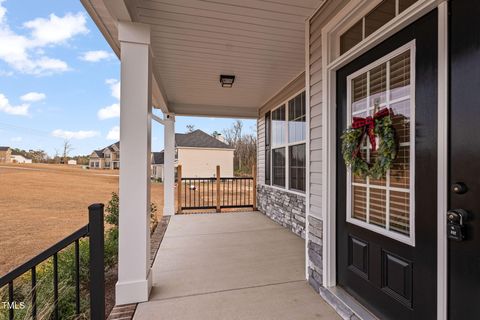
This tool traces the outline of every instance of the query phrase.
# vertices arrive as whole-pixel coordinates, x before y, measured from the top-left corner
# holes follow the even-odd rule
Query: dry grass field
[[[118,192],[118,171],[102,170],[86,170],[76,167],[61,165],[31,164],[0,164],[0,276],[76,230],[87,223],[87,206],[95,202],[107,203],[110,198],[111,192]],[[159,218],[163,207],[163,185],[155,183],[152,186],[152,201],[157,205]]]

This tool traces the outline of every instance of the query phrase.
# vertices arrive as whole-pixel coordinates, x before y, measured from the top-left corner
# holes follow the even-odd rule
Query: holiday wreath
[[[397,154],[397,145],[395,135],[395,130],[392,125],[392,121],[391,117],[392,113],[389,109],[385,108],[366,118],[353,117],[352,125],[344,131],[341,137],[342,141],[342,152],[345,163],[352,169],[352,173],[357,176],[364,177],[368,176],[377,179],[384,178],[387,172],[392,166]],[[361,153],[361,147],[366,136],[368,136],[372,151],[377,151],[377,155],[374,162],[370,163],[363,159]],[[377,149],[377,137],[379,141],[378,151]]]

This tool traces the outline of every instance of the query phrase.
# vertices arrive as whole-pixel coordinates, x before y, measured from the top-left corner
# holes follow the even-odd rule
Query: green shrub
[[[75,316],[76,308],[75,302],[76,294],[75,282],[76,278],[75,257],[75,245],[73,244],[58,253],[58,280],[59,296],[58,303],[60,319],[89,319],[89,238],[79,239],[80,283],[80,300],[81,312],[80,316]],[[36,267],[37,283],[36,287],[37,305],[37,319],[50,319],[54,312],[53,267],[53,257],[43,262]],[[118,234],[119,212],[119,198],[117,193],[113,193],[105,209],[106,213],[104,219],[111,226],[105,233],[104,251],[105,273],[115,267],[118,261]],[[14,281],[14,301],[25,302],[26,308],[15,310],[15,319],[31,319],[32,305],[31,273],[27,272]],[[152,202],[150,206],[151,216],[151,227],[155,226],[157,222],[156,212],[158,207]],[[8,286],[4,286],[0,291],[0,301],[8,301]],[[0,320],[8,319],[8,310],[0,307]]]
[[[112,191],[112,195],[105,209],[106,212],[105,219],[106,222],[112,226],[107,232],[106,238],[112,237],[112,241],[118,241],[119,212],[119,197],[117,193],[113,192]],[[152,202],[150,205],[150,222],[151,232],[155,228],[158,222],[158,218],[156,212],[157,214],[158,209],[155,203]]]
[[[76,278],[75,257],[75,246],[71,245],[58,253],[58,307],[60,319],[89,319],[89,309],[89,246],[88,239],[83,239],[79,241],[80,281],[80,315],[76,316],[76,306],[75,302],[76,294],[75,282]],[[36,277],[37,319],[50,319],[54,311],[54,289],[53,256],[36,267]],[[26,307],[22,309],[15,310],[15,319],[30,319],[32,311],[32,300],[31,273],[27,272],[14,281],[14,301],[18,302],[24,302]],[[8,286],[4,286],[0,293],[0,301],[8,301]],[[0,319],[8,319],[8,310],[2,308],[0,314]]]

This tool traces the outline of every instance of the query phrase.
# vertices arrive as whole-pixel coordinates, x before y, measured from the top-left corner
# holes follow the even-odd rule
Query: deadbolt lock
[[[465,238],[465,227],[464,222],[468,219],[468,215],[469,215],[467,211],[463,209],[452,209],[447,212],[447,234],[448,238],[454,240],[459,241],[463,241]]]

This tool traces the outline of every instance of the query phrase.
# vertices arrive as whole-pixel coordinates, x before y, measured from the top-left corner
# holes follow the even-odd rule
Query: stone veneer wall
[[[332,306],[342,319],[347,320],[358,320],[360,319],[349,307],[322,285],[323,281],[323,221],[310,215],[308,218],[308,265],[308,281],[315,291],[321,295],[324,300]]]
[[[281,190],[264,185],[257,185],[257,209],[278,223],[291,230],[292,232],[305,239],[306,226],[305,225],[305,196]]]
[[[308,232],[309,230],[308,241],[308,279],[311,286],[318,292],[320,287],[322,286],[323,264],[323,221],[319,219],[309,215],[309,225]]]

